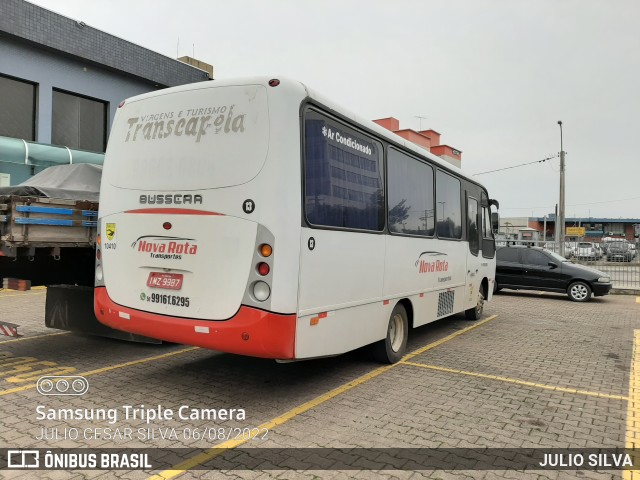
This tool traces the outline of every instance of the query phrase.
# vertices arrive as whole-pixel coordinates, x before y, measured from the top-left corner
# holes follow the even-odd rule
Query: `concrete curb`
[[[612,288],[610,292],[610,294],[628,295],[635,295],[640,296],[640,289],[630,288]]]

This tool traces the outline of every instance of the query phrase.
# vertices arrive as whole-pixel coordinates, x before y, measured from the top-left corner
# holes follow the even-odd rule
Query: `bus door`
[[[465,292],[465,308],[469,308],[476,304],[478,292],[482,278],[482,258],[480,254],[480,230],[481,220],[479,214],[479,200],[468,194],[466,195],[467,229],[468,248],[467,257],[467,268]],[[484,292],[485,299],[488,292]]]

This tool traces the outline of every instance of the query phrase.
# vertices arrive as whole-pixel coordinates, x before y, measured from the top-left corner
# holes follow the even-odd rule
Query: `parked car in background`
[[[575,256],[575,249],[570,242],[565,242],[564,252],[564,256],[567,260]],[[549,242],[542,245],[542,248],[549,250],[556,253],[559,253],[559,247],[557,242]]]
[[[598,245],[590,242],[579,242],[575,253],[575,257],[579,260],[596,260],[601,258],[602,254]]]
[[[631,248],[630,243],[623,241],[615,241],[609,243],[607,249],[607,261],[623,261],[630,262],[634,258],[635,254]]]
[[[594,246],[597,250],[597,259],[601,259],[604,255],[604,250],[601,244],[597,243],[594,243]]]
[[[631,249],[633,254],[633,258],[635,258],[637,255],[637,251],[636,244],[632,243],[630,243],[630,249]]]
[[[496,292],[504,288],[519,290],[535,290],[566,293],[571,300],[578,302],[588,301],[592,296],[602,296],[608,294],[612,287],[611,279],[607,274],[586,266],[571,263],[561,256],[548,250],[537,247],[513,246],[506,246],[497,249],[496,277],[494,287]]]

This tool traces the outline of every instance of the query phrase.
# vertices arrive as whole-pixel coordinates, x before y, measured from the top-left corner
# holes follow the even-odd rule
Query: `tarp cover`
[[[102,166],[90,164],[73,164],[67,165],[52,166],[35,175],[26,181],[16,186],[8,187],[0,187],[0,195],[34,196],[76,200],[98,201],[102,170]]]

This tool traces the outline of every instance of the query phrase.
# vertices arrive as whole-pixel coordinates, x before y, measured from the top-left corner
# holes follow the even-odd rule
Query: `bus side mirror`
[[[499,214],[496,212],[492,212],[491,215],[491,219],[492,229],[493,233],[499,233],[499,229],[500,223]]]

